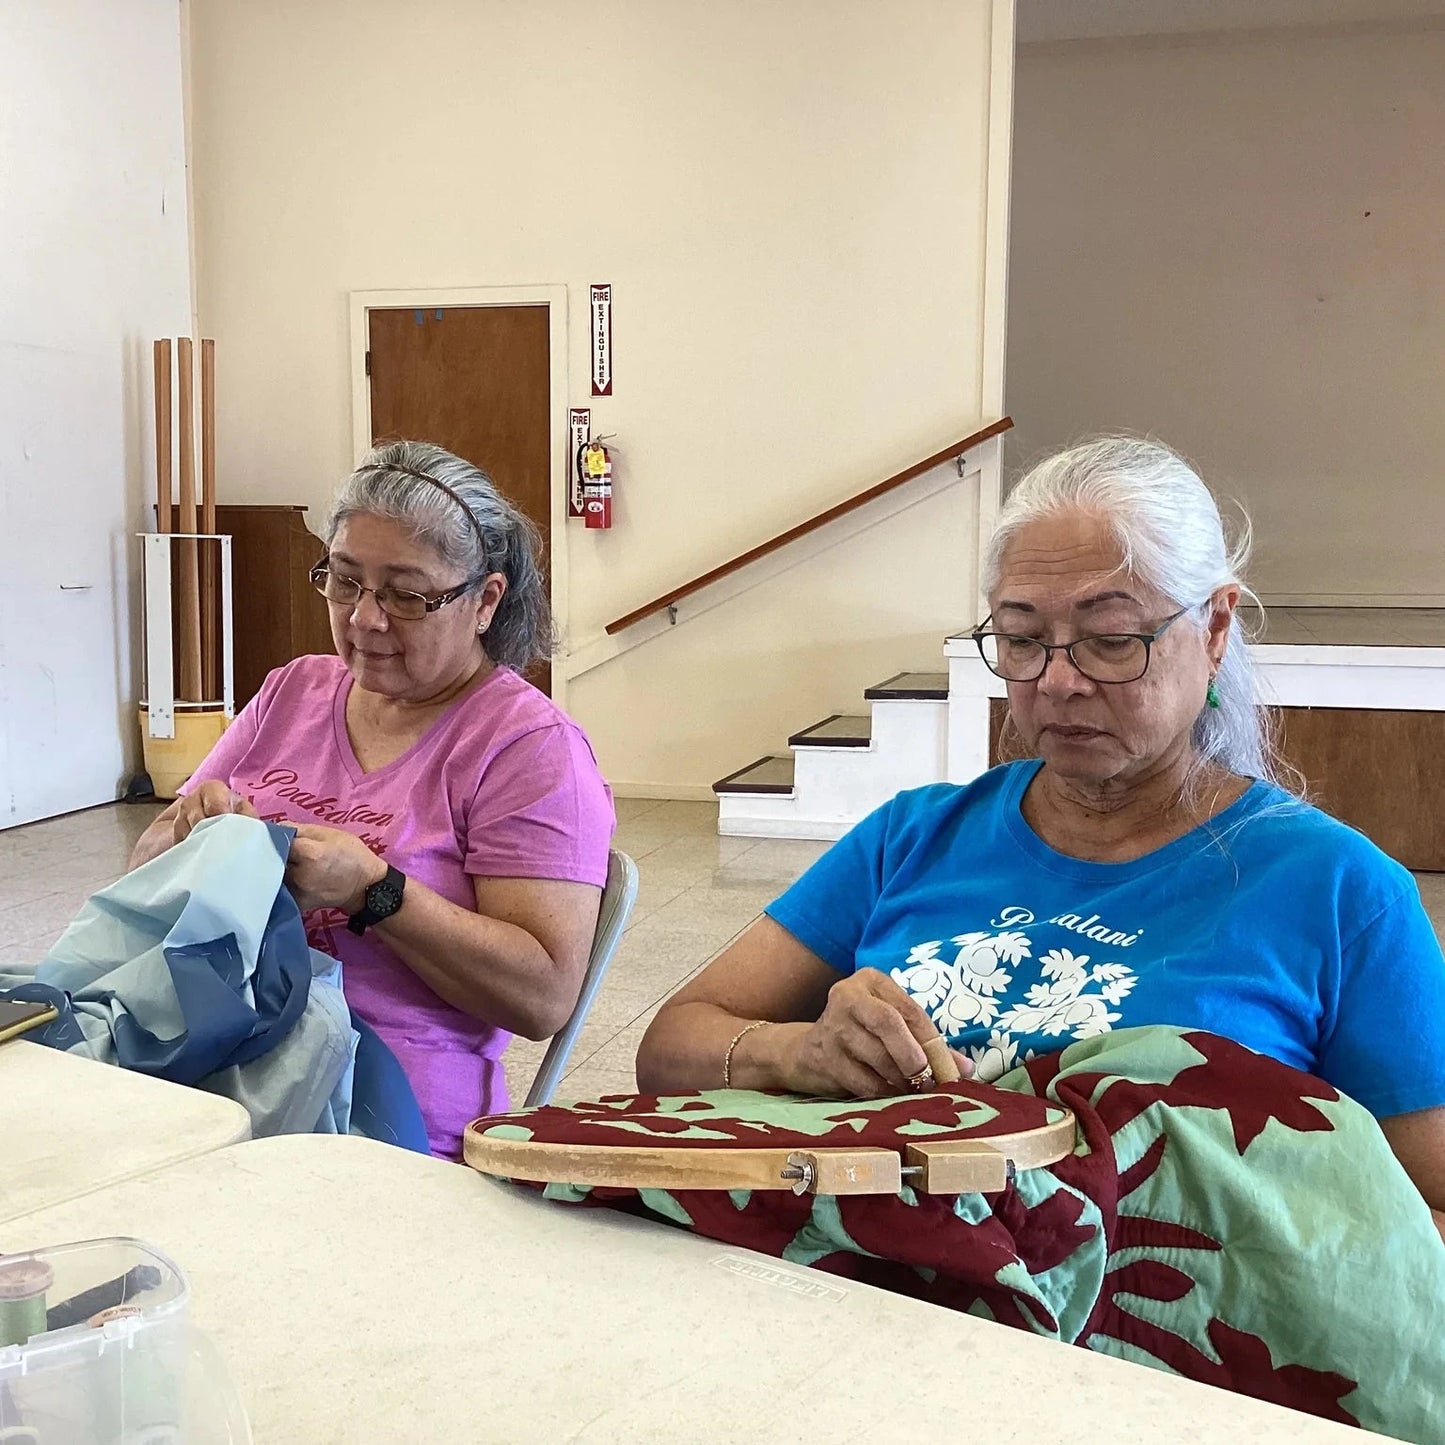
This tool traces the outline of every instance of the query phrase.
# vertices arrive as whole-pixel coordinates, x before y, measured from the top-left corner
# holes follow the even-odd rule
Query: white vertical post
[[[992,699],[1006,697],[1006,685],[987,669],[970,638],[960,636],[949,639],[945,645],[949,677],[947,757],[946,781],[956,784],[967,783],[982,775],[989,767],[990,708]]]
[[[171,601],[171,538],[168,534],[143,533],[148,731],[152,738],[173,738],[175,734]]]
[[[975,454],[979,469],[976,475],[978,529],[974,557],[974,586],[977,621],[982,621],[988,610],[988,603],[983,591],[984,581],[983,575],[985,558],[997,523],[1002,501],[1003,435],[984,442]]]
[[[218,538],[221,551],[221,590],[222,686],[223,690],[222,703],[223,713],[228,722],[234,715],[234,643],[233,628],[231,535],[222,535]]]

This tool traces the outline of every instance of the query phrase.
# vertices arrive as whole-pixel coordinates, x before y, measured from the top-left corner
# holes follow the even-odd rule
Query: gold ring
[[[908,1077],[907,1082],[911,1090],[915,1092],[921,1092],[934,1081],[934,1074],[931,1065],[926,1065],[924,1069],[918,1073]]]

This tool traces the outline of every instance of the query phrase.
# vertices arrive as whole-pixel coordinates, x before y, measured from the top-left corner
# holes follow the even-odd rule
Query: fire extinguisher
[[[577,463],[583,486],[583,503],[586,529],[610,529],[612,522],[612,461],[607,447],[599,440],[591,440],[579,448]]]

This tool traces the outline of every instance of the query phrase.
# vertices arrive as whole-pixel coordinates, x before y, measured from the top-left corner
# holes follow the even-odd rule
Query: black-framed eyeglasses
[[[463,596],[484,579],[478,576],[440,593],[430,595],[406,589],[391,587],[367,588],[353,578],[331,571],[324,558],[309,574],[314,587],[328,602],[344,606],[355,606],[364,593],[371,593],[378,605],[388,616],[401,620],[419,620]]]
[[[1065,644],[1048,644],[1029,636],[988,630],[991,615],[971,633],[985,663],[995,675],[1012,682],[1034,681],[1043,675],[1054,652],[1063,652],[1077,671],[1090,680],[1105,684],[1122,684],[1140,679],[1148,669],[1152,645],[1172,624],[1193,608],[1181,608],[1151,632],[1088,635]]]

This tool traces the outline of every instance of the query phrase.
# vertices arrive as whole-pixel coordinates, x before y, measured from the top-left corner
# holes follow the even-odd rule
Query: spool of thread
[[[961,1077],[960,1071],[945,1039],[940,1036],[925,1041],[923,1047],[936,1084],[947,1085],[959,1081]]]
[[[44,1334],[47,1328],[46,1296],[54,1280],[54,1268],[39,1259],[25,1258],[0,1263],[0,1348],[24,1344],[33,1336]]]

